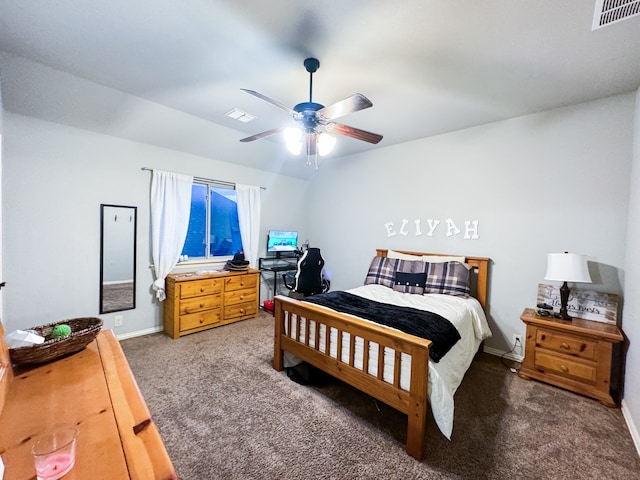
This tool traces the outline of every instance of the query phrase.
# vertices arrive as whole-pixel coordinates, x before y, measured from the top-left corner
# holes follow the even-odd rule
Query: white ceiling
[[[0,49],[53,68],[134,95],[237,131],[237,139],[287,124],[290,119],[285,112],[239,90],[249,88],[290,106],[308,100],[309,79],[302,62],[308,56],[320,59],[320,69],[314,76],[313,100],[328,106],[359,91],[373,101],[374,107],[341,118],[340,122],[384,135],[378,146],[340,136],[334,156],[346,155],[486,123],[635,90],[640,84],[640,15],[592,32],[595,0],[402,0],[327,0],[314,2],[298,0],[55,0],[1,0],[0,5]],[[258,117],[246,125],[223,116],[234,106]],[[4,98],[6,108],[20,110],[11,99]],[[251,166],[268,169],[263,160]],[[237,149],[249,147],[238,142]],[[256,141],[273,143],[275,139]]]

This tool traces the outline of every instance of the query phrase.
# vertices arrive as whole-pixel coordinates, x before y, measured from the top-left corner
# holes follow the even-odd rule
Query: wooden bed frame
[[[284,350],[398,410],[408,415],[407,439],[406,452],[419,461],[423,458],[428,400],[428,360],[431,341],[407,334],[344,314],[328,311],[313,304],[278,295],[275,300],[274,369],[281,372],[284,368]],[[485,311],[487,310],[487,287],[489,258],[466,257],[466,261],[477,275],[472,284],[472,293],[479,301]],[[329,345],[330,335],[326,334],[324,353],[320,349],[320,325],[324,325],[327,333],[331,327],[337,331],[339,340],[343,332],[350,333],[349,363],[342,362],[342,342],[337,342],[337,354],[335,358],[329,355]],[[369,347],[372,342],[378,345],[378,361],[377,376],[368,373],[366,367],[356,368],[354,364],[354,344],[356,336],[363,339],[363,367],[369,364]],[[410,389],[406,391],[400,388],[400,357],[403,352],[411,357]],[[395,351],[393,384],[383,380],[384,346]],[[310,321],[316,321],[314,342],[310,342],[311,335],[302,336],[302,332],[310,332]],[[420,256],[436,254],[406,251],[400,253]],[[377,256],[387,257],[387,249],[377,249]],[[293,317],[298,323],[298,328],[292,329]],[[293,339],[284,332],[296,332]]]

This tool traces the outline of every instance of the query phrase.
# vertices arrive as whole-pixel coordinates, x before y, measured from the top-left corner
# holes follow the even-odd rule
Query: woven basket
[[[71,329],[71,335],[67,337],[47,340],[41,344],[9,349],[10,357],[13,364],[19,365],[44,363],[52,361],[63,356],[83,350],[97,335],[100,331],[103,324],[101,319],[93,317],[85,317],[66,320],[35,327],[29,329],[36,332],[46,338],[50,335],[55,326],[62,324],[68,325]]]

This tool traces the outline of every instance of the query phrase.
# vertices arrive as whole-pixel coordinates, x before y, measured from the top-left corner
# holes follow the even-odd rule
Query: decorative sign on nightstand
[[[617,323],[618,301],[618,295],[608,293],[591,291],[571,289],[568,301],[567,308],[569,315],[587,320],[591,320],[616,325]],[[553,307],[554,311],[558,312],[561,304],[560,298],[559,287],[545,284],[539,284],[538,289],[537,304],[541,304],[545,303]]]

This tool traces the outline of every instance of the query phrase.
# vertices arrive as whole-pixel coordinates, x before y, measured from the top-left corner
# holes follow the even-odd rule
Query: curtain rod
[[[231,186],[235,188],[237,183],[225,181],[212,179],[201,177],[193,176],[193,179],[198,182],[207,183],[213,183],[223,185]],[[154,169],[147,167],[142,167],[141,170],[145,171],[153,171]],[[260,189],[265,190],[266,190],[266,187],[260,185]]]

